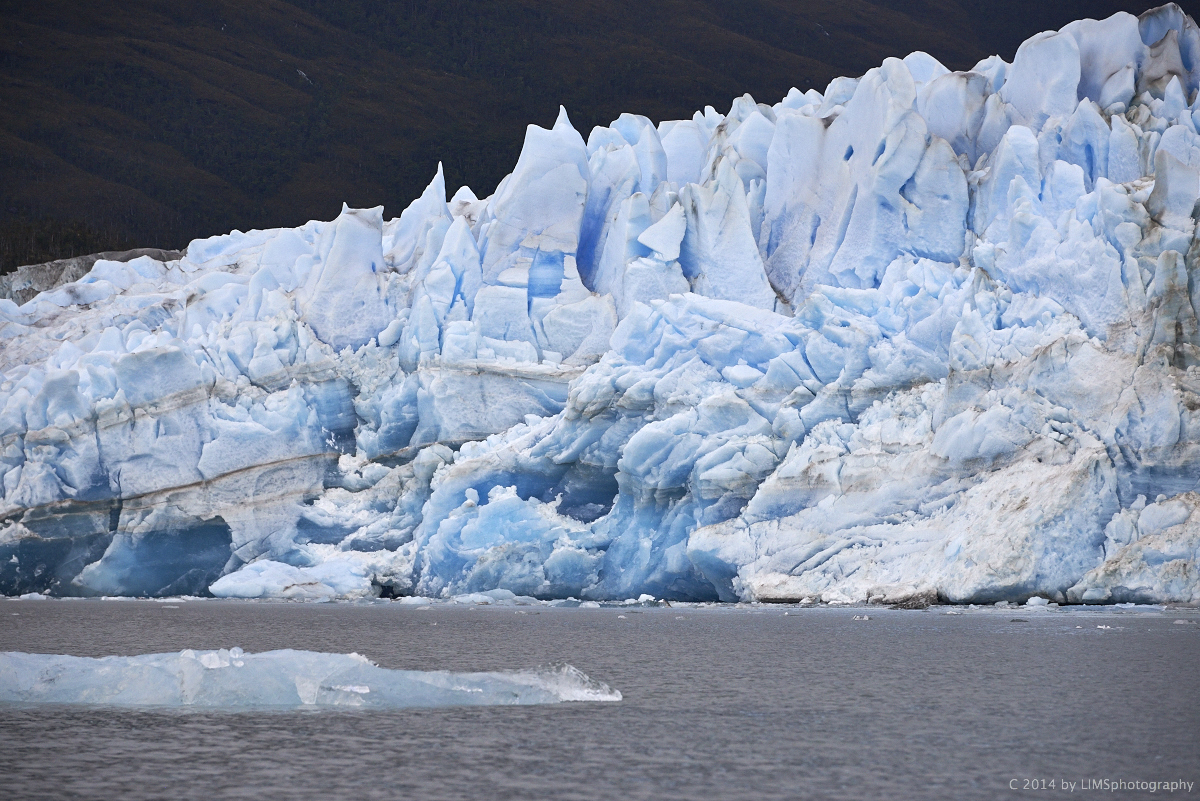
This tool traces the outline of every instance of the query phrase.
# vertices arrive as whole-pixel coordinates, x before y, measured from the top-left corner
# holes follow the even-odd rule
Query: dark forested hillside
[[[821,88],[837,75],[858,75],[888,57],[922,49],[959,70],[996,51],[1009,60],[1021,39],[1078,17],[1144,10],[1143,4],[1111,0],[1048,3],[1025,0],[845,0],[836,4],[809,0],[399,0],[121,0],[0,0],[0,268],[94,251],[139,246],[179,247],[192,238],[239,228],[291,225],[336,215],[342,201],[359,206],[384,205],[389,216],[400,212],[444,162],[450,189],[466,183],[485,196],[514,164],[527,123],[550,124],[562,103],[582,134],[628,110],[657,120],[684,117],[710,103],[725,112],[733,97],[746,92],[773,103],[792,86]]]

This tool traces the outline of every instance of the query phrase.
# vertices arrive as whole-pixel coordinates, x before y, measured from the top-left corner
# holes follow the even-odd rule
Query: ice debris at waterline
[[[569,665],[523,671],[461,673],[383,669],[359,654],[332,654],[288,649],[252,654],[233,649],[96,658],[0,651],[0,703],[87,704],[144,707],[191,707],[233,709],[276,707],[349,707],[367,709],[456,706],[549,704],[572,701],[620,701],[621,694]]]
[[[743,95],[724,116],[713,109],[657,125],[628,113],[583,139],[563,112],[550,130],[531,125],[514,171],[484,200],[462,187],[447,202],[442,172],[398,219],[348,207],[333,221],[195,240],[179,260],[98,261],[86,276],[17,305],[0,299],[0,589],[7,593],[345,598],[379,595],[449,596],[499,589],[536,598],[881,601],[933,596],[949,601],[1200,602],[1200,254],[1196,234],[1200,173],[1200,30],[1175,4],[1142,14],[1081,21],[1025,41],[1010,64],[995,56],[956,74],[922,52],[765,106]]]

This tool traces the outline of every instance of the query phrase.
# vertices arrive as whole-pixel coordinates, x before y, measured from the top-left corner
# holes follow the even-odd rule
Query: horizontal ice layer
[[[0,299],[0,589],[7,593],[171,595],[312,599],[503,592],[541,598],[897,600],[933,592],[948,600],[1187,601],[1200,597],[1194,518],[1200,483],[1200,254],[1196,232],[1200,177],[1200,30],[1172,4],[1143,14],[1080,21],[1024,42],[1010,64],[995,56],[957,73],[921,52],[767,106],[743,95],[723,115],[712,109],[660,125],[628,113],[582,138],[563,111],[549,130],[530,125],[520,159],[488,199],[463,186],[448,199],[441,172],[398,219],[348,207],[333,221],[195,240],[180,259],[98,260],[82,279],[47,289],[21,306]]]
[[[260,560],[221,578],[209,586],[209,592],[216,597],[230,597],[249,598],[274,597],[301,600],[365,597],[373,596],[371,584],[362,566],[344,561],[326,561],[312,567],[298,567],[270,560]]]
[[[234,711],[269,708],[323,708],[388,709],[424,707],[546,704],[574,701],[620,701],[621,694],[568,665],[524,671],[462,673],[384,669],[359,654],[333,654],[285,649],[249,655],[237,647],[230,649],[102,658],[10,652],[0,653],[0,704],[81,704],[127,707],[198,708]]]

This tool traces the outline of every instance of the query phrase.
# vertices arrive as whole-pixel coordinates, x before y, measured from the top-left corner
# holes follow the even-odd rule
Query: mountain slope
[[[142,246],[180,247],[192,238],[228,229],[290,225],[335,214],[342,200],[361,207],[383,204],[394,215],[421,191],[441,158],[451,188],[465,183],[488,195],[517,156],[527,123],[550,124],[562,103],[583,133],[627,110],[656,120],[685,117],[711,103],[724,113],[730,98],[746,92],[772,103],[792,87],[822,89],[833,76],[860,74],[886,57],[924,49],[952,68],[964,69],[996,51],[1008,58],[1024,37],[1079,16],[1142,10],[1132,2],[1010,3],[943,0],[917,3],[858,0],[836,4],[774,0],[732,3],[709,0],[645,2],[514,0],[499,3],[272,0],[173,3],[49,0],[36,4],[5,0],[0,10],[0,269],[87,252]]]

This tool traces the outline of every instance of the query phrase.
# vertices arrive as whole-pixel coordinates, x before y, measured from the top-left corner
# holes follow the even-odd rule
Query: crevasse
[[[398,219],[347,207],[335,221],[194,240],[180,260],[98,261],[89,274],[21,305],[0,299],[0,590],[7,592],[320,598],[506,591],[539,597],[890,601],[935,593],[943,600],[1200,601],[1200,255],[1196,235],[1200,172],[1200,30],[1175,4],[1142,14],[1081,21],[1025,41],[1010,64],[995,56],[957,74],[922,52],[767,106],[743,95],[729,109],[658,124],[628,113],[583,140],[563,112],[550,130],[531,125],[514,171],[482,201],[464,186],[447,201],[441,172]]]

